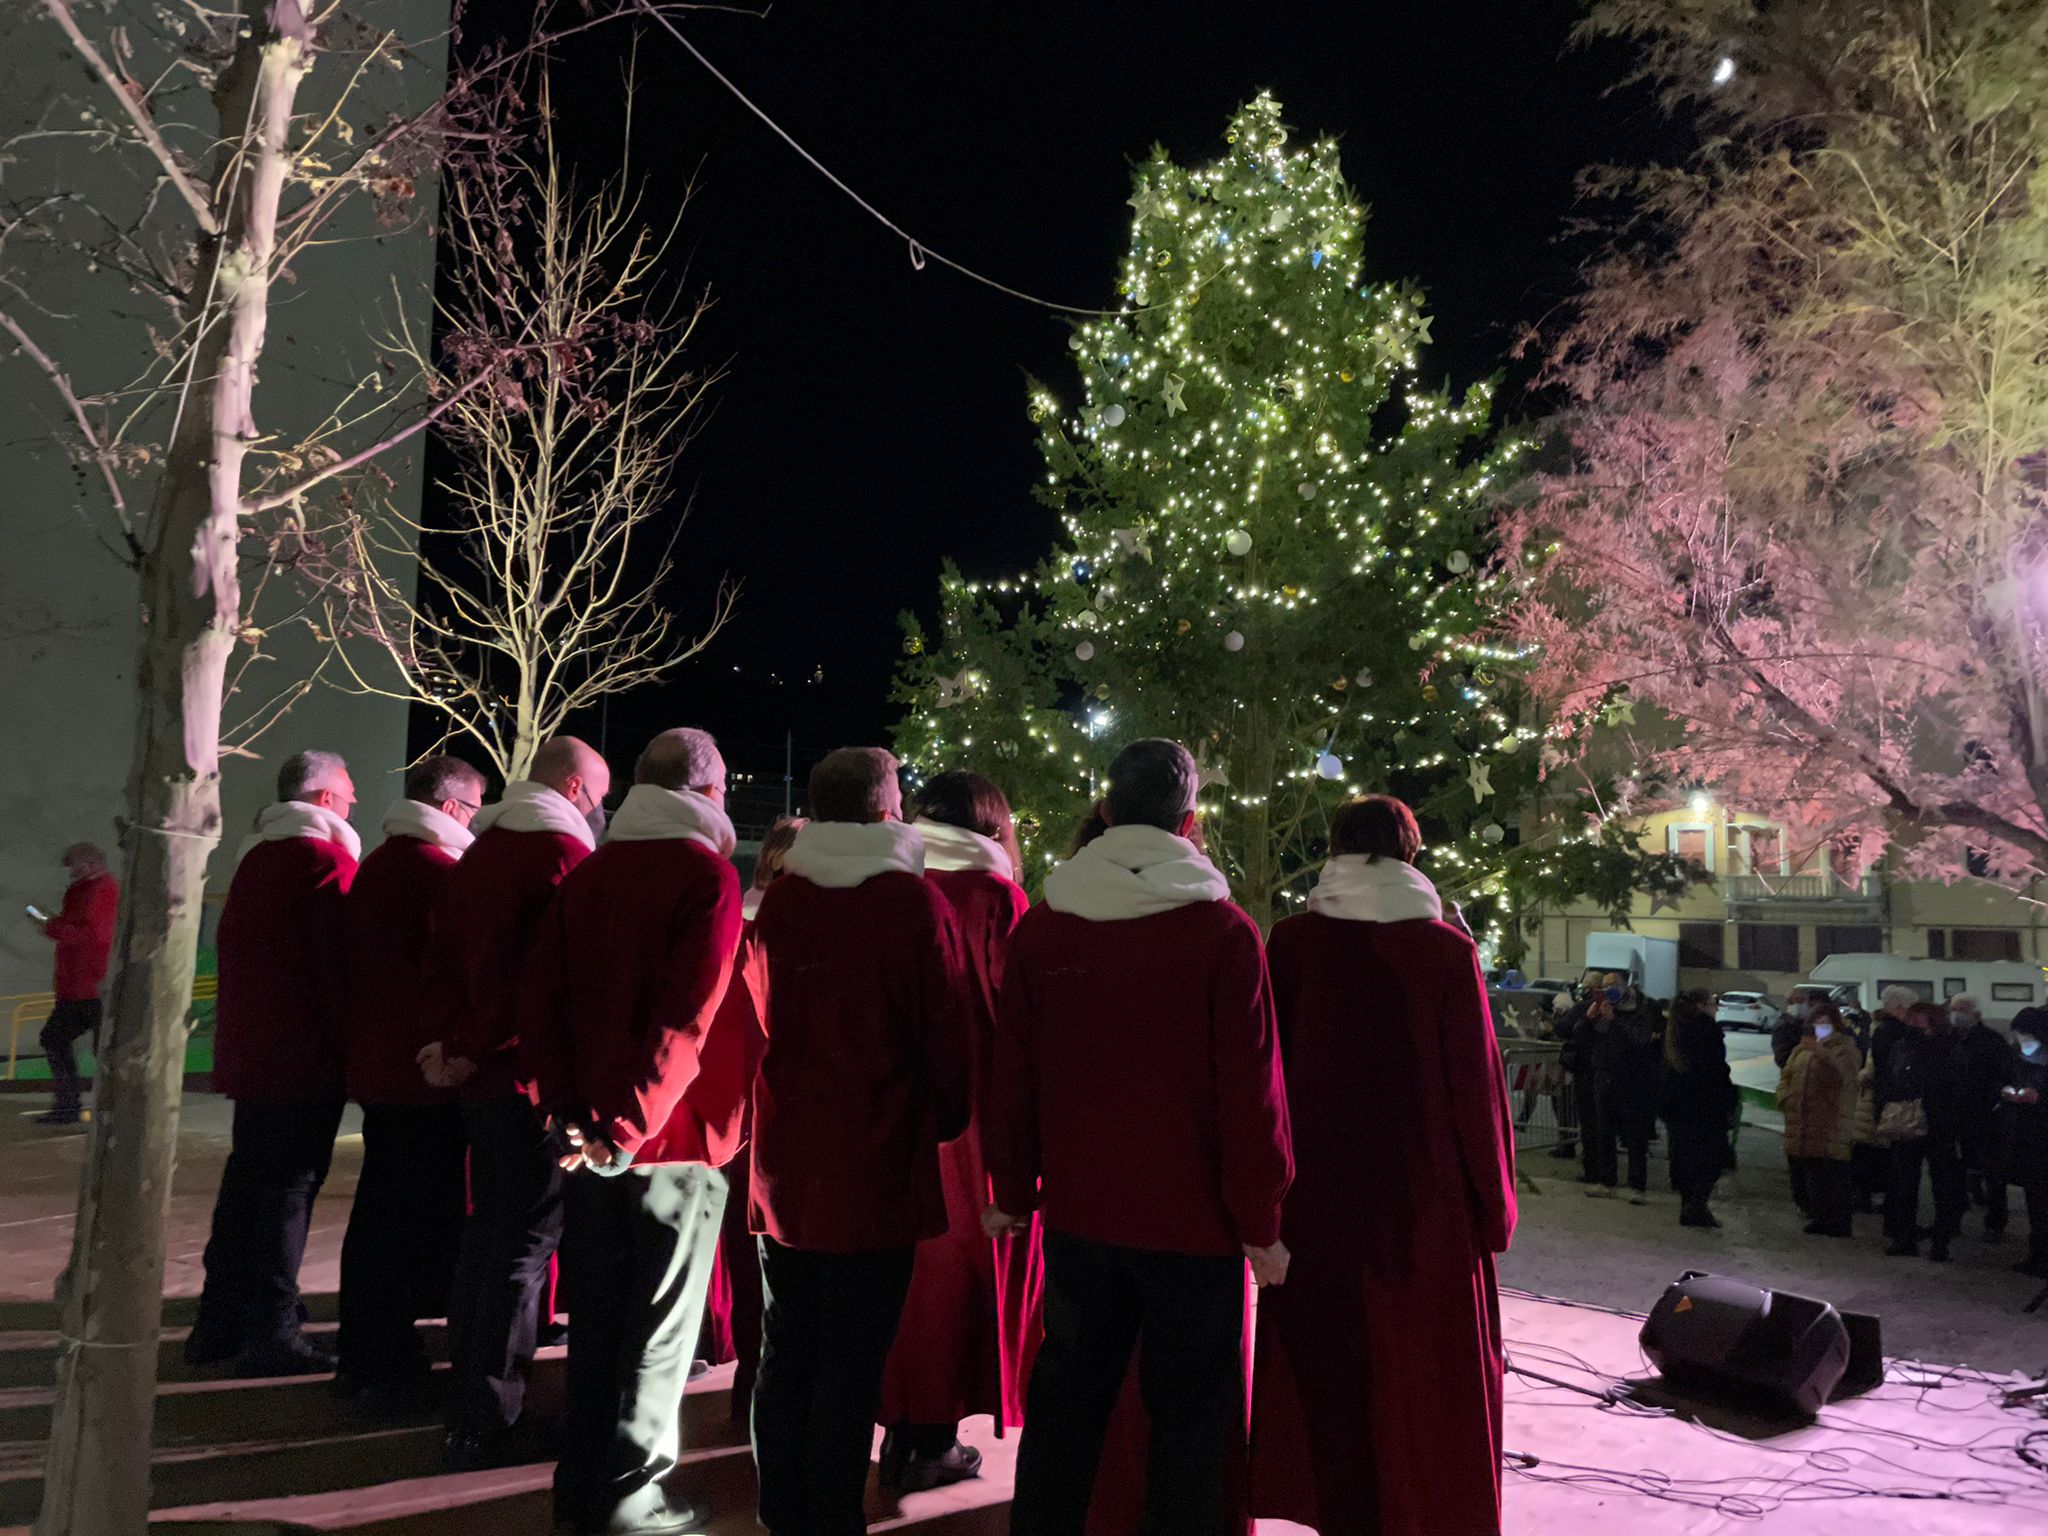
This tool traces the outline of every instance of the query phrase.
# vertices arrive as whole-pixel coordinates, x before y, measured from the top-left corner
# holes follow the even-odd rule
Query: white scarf
[[[388,836],[408,836],[433,845],[458,857],[473,843],[475,834],[467,827],[432,805],[408,799],[399,799],[387,809],[382,822],[382,831]]]
[[[923,876],[925,843],[917,827],[897,821],[864,823],[811,821],[799,829],[784,859],[784,871],[826,888],[852,888],[879,874],[895,871]]]
[[[1442,902],[1429,878],[1413,866],[1394,858],[1347,854],[1330,857],[1322,869],[1318,885],[1309,893],[1309,911],[1336,919],[1387,923],[1418,919],[1442,919]]]
[[[1014,882],[1019,873],[1006,850],[994,840],[968,829],[919,817],[913,825],[925,841],[925,867],[927,871],[948,871],[971,870],[989,872]]]
[[[344,847],[354,859],[361,860],[361,840],[355,829],[343,818],[326,808],[299,801],[280,801],[265,807],[257,821],[257,841],[282,841],[301,837],[333,841]]]
[[[1155,826],[1135,824],[1113,826],[1069,859],[1047,872],[1042,890],[1048,907],[1093,921],[1111,921],[1138,917],[1194,903],[1222,901],[1229,897],[1228,881],[1193,843]]]
[[[751,922],[756,920],[766,888],[752,887],[743,895],[741,913],[743,922]]]
[[[722,858],[730,857],[736,844],[736,833],[727,815],[717,803],[693,789],[673,790],[650,784],[633,784],[608,826],[608,840],[620,842],[682,839],[696,842]]]
[[[596,839],[585,816],[555,789],[535,781],[519,780],[508,783],[499,801],[484,807],[473,820],[470,828],[476,835],[501,824],[509,832],[552,832],[573,837],[588,850],[595,850]]]

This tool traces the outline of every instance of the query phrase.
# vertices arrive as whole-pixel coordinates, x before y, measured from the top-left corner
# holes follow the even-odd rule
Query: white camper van
[[[1855,1006],[1875,1014],[1883,991],[1894,984],[1909,987],[1928,1000],[1939,1001],[1966,993],[1976,999],[1986,1020],[2005,1023],[2025,1007],[2043,1005],[2048,999],[2048,970],[2026,962],[1911,959],[1873,954],[1832,955],[1814,968],[1809,985],[1854,989]]]

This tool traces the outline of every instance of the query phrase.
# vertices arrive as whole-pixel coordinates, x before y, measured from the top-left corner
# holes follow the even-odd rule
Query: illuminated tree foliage
[[[1116,312],[1077,325],[1072,338],[1083,396],[1071,412],[1038,384],[1029,397],[1048,471],[1039,495],[1061,514],[1062,535],[1044,563],[1016,580],[970,581],[948,568],[937,635],[907,617],[898,750],[919,770],[971,765],[1005,785],[1023,814],[1032,873],[1060,854],[1116,749],[1135,737],[1166,734],[1191,744],[1204,768],[1205,839],[1245,906],[1263,921],[1284,913],[1310,886],[1332,808],[1351,792],[1393,790],[1417,805],[1430,829],[1439,884],[1469,900],[1494,887],[1508,831],[1536,778],[1535,736],[1504,702],[1516,654],[1475,638],[1489,622],[1487,492],[1516,445],[1488,446],[1489,385],[1453,397],[1418,385],[1415,364],[1431,324],[1412,288],[1362,281],[1364,210],[1343,181],[1334,141],[1291,147],[1278,103],[1263,95],[1232,117],[1223,158],[1188,170],[1158,151],[1134,172],[1133,219]]]
[[[1687,166],[1596,175],[1593,190],[1619,197],[1625,220],[1565,328],[1542,342],[1549,383],[1563,396],[1565,454],[1503,531],[1509,568],[1531,587],[1507,638],[1541,651],[1531,684],[1576,745],[1624,711],[1642,730],[1634,757],[1648,773],[1719,785],[1747,808],[1804,828],[1810,841],[1853,838],[1913,873],[1953,878],[1974,867],[2018,884],[2048,868],[2048,522],[2042,502],[2048,404],[2048,10],[1993,0],[1609,0],[1592,8],[1589,31],[1632,41],[1673,108],[1698,115],[1707,147]]]

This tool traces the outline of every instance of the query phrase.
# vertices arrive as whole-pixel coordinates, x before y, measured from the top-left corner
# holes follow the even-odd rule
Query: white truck
[[[1894,985],[1906,985],[1924,998],[1938,1002],[1965,993],[1974,998],[1987,1021],[2007,1023],[2020,1009],[2048,1002],[2048,972],[2038,965],[2015,961],[1935,960],[1860,953],[1830,956],[1814,968],[1808,987],[1826,987],[1838,999],[1875,1014],[1884,990]]]
[[[1631,932],[1593,932],[1587,936],[1585,968],[1588,972],[1617,972],[1629,975],[1644,996],[1667,1002],[1675,998],[1678,988],[1678,943],[1674,940],[1648,937]]]

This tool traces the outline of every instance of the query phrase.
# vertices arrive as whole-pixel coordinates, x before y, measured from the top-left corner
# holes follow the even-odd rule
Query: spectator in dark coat
[[[2012,1021],[2013,1045],[2007,1068],[2008,1081],[2000,1094],[2000,1102],[1994,1117],[1994,1132],[1999,1151],[1994,1158],[1999,1178],[2022,1187],[2028,1219],[2029,1243],[2027,1255],[2014,1267],[2023,1273],[2048,1280],[2048,1009],[2027,1008]]]
[[[1993,1119],[2008,1081],[2013,1049],[2005,1037],[1984,1020],[1974,996],[1960,995],[1948,1000],[1950,1026],[1956,1035],[1963,1076],[1963,1100],[1960,1111],[1959,1144],[1969,1190],[1984,1209],[1984,1230],[1986,1237],[2001,1237],[2008,1223],[2008,1204],[2005,1180],[1989,1169],[1994,1161]]]
[[[1672,1186],[1681,1197],[1680,1223],[1688,1226],[1719,1227],[1707,1203],[1727,1160],[1729,1122],[1737,1098],[1727,1063],[1725,1042],[1709,993],[1694,990],[1676,999],[1665,1039],[1661,1107],[1668,1131]]]
[[[76,1044],[96,1035],[102,1018],[101,987],[108,968],[118,910],[119,884],[109,870],[105,853],[95,845],[81,842],[65,850],[61,860],[70,879],[58,914],[36,918],[56,948],[53,984],[54,1004],[40,1038],[51,1073],[54,1100],[51,1110],[36,1118],[39,1124],[64,1126],[80,1123],[82,1108]]]
[[[1960,1155],[1960,1129],[1966,1096],[1963,1061],[1942,1005],[1923,1000],[1911,1003],[1896,1041],[1879,1057],[1874,1086],[1880,1127],[1890,1140],[1893,1179],[1884,1210],[1889,1256],[1916,1256],[1918,1249],[1918,1215],[1922,1168],[1926,1169],[1933,1185],[1935,1212],[1929,1256],[1935,1263],[1948,1261],[1950,1242],[1959,1228],[1965,1202],[1963,1170]]]
[[[1612,1192],[1619,1182],[1616,1149],[1617,1137],[1626,1150],[1629,1187],[1639,1195],[1648,1189],[1647,1149],[1657,1114],[1658,1080],[1662,1064],[1664,1020],[1661,1006],[1646,997],[1622,973],[1610,973],[1579,1012],[1563,1058],[1577,1082],[1584,1144],[1582,1182],[1595,1187],[1589,1193]]]

